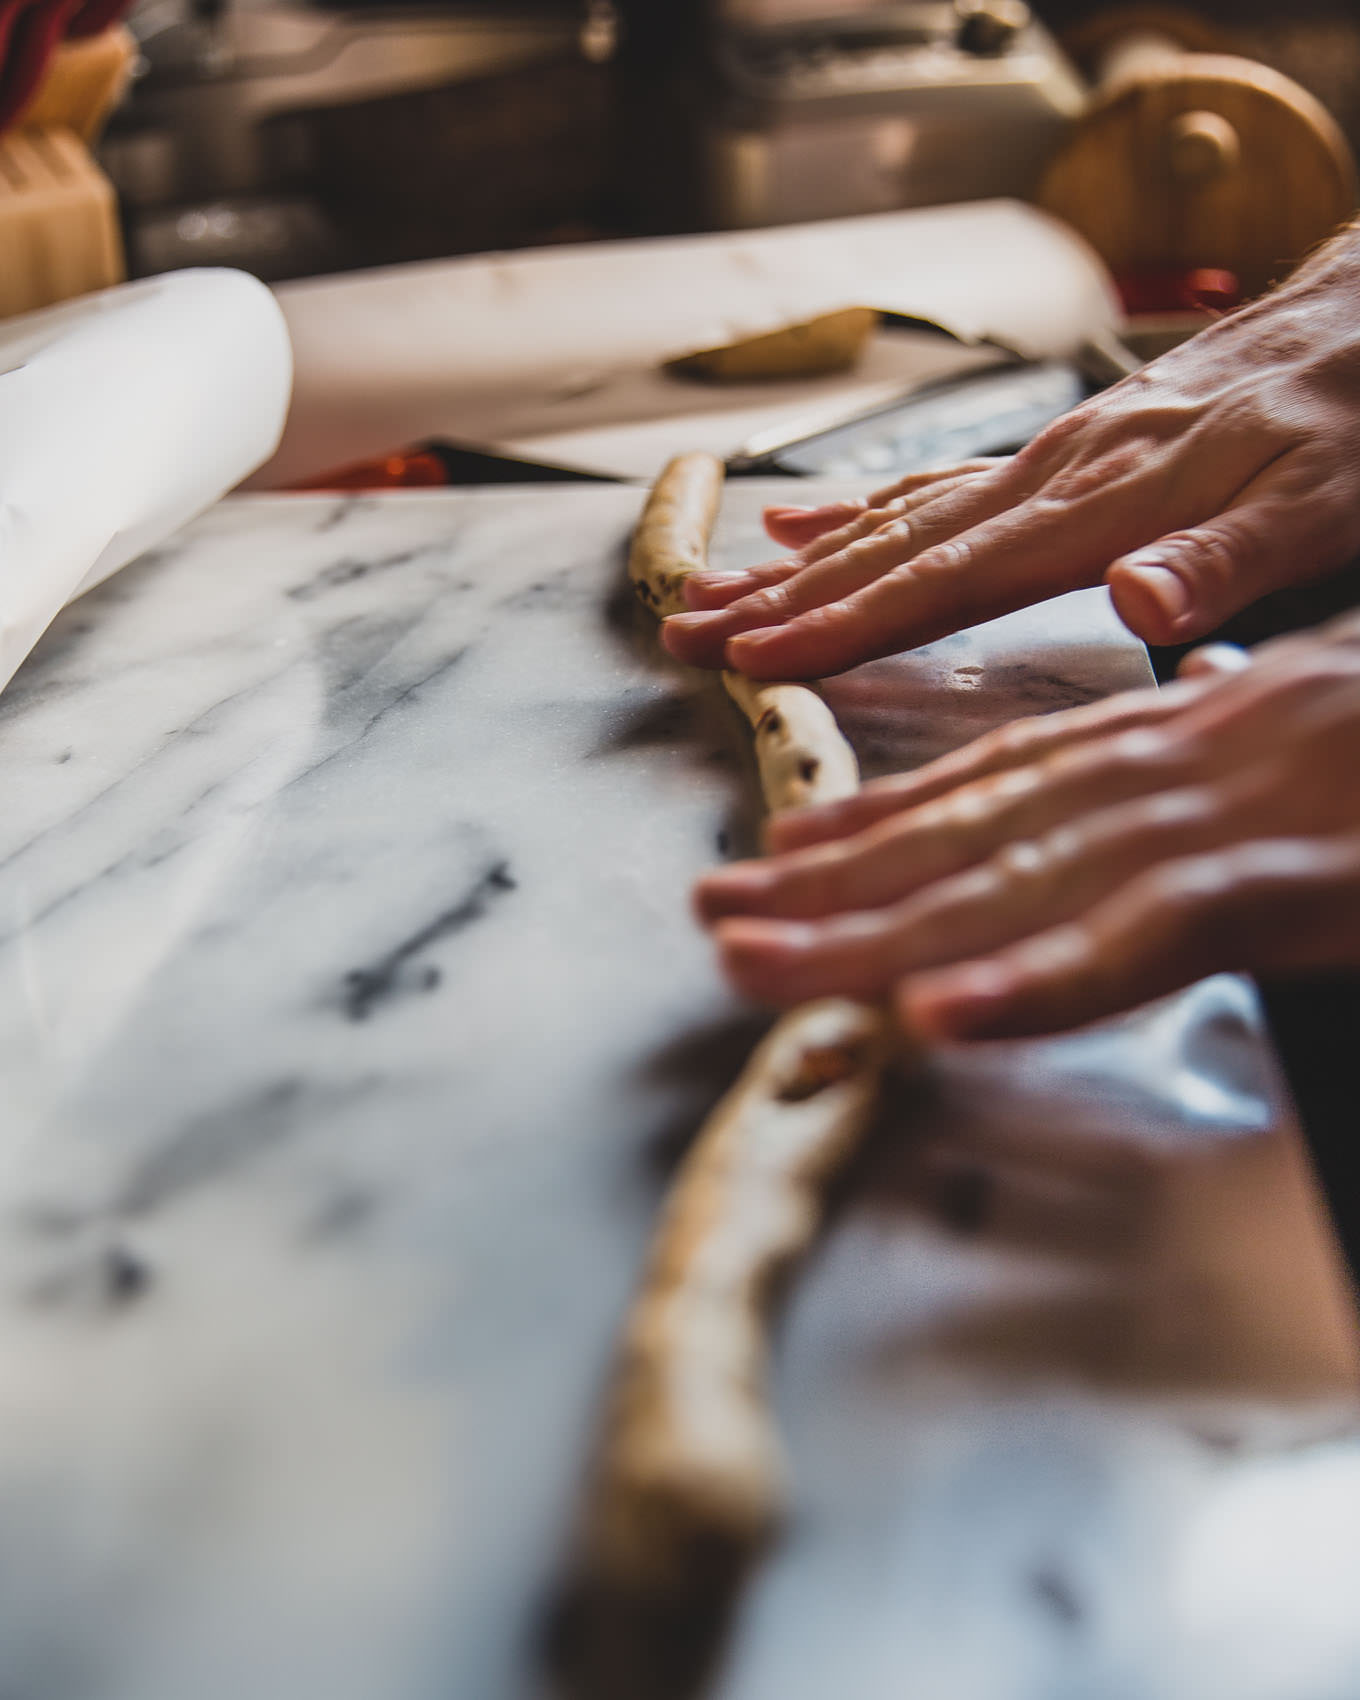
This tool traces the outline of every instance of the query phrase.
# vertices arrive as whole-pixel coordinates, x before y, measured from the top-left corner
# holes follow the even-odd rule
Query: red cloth
[[[127,8],[131,0],[0,0],[0,132],[4,131],[21,112],[37,88],[52,52],[63,38],[94,35],[116,20]]]

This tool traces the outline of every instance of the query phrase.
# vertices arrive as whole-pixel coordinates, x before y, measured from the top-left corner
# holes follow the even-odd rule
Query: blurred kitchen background
[[[1109,11],[1078,0],[968,0],[467,0],[140,0],[127,19],[138,49],[131,84],[96,145],[96,158],[117,189],[130,276],[201,264],[240,266],[270,280],[473,251],[634,235],[755,226],[1033,191],[1043,167],[1090,101]],[[1176,8],[1170,31],[1184,47],[1235,51],[1287,74],[1324,104],[1354,146],[1360,139],[1360,5],[1314,0],[1285,9],[1262,0]],[[1164,27],[1167,8],[1121,8],[1120,30]]]

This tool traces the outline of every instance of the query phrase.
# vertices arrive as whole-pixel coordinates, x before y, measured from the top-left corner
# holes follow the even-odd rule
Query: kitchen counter
[[[359,498],[238,497],[64,612],[0,701],[4,1161],[0,1176],[0,1633],[6,1694],[44,1700],[521,1700],[547,1692],[534,1648],[575,1501],[612,1341],[675,1157],[763,1025],[725,991],[685,906],[698,871],[753,844],[756,790],[743,729],[712,682],[666,662],[621,581],[635,489],[582,487]],[[713,1700],[1106,1700],[1351,1700],[1360,1689],[1360,1465],[1354,1316],[1248,986],[1226,978],[1081,1036],[941,1055],[926,1082],[900,1091],[785,1311],[776,1386],[795,1481],[796,1521],[747,1592]],[[998,722],[1145,682],[1146,658],[1092,591],[836,680],[828,692],[871,773],[919,762]],[[761,558],[758,486],[730,487],[715,557],[734,566]]]

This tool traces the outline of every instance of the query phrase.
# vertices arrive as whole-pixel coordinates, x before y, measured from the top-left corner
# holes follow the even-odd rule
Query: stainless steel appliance
[[[1047,32],[1020,0],[926,0],[873,4],[843,0],[717,0],[711,61],[715,87],[704,152],[712,222],[728,227],[781,223],[1032,191],[1042,166],[1088,102],[1084,84]]]

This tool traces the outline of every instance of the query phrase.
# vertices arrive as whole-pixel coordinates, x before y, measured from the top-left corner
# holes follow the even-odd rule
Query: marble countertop
[[[637,491],[605,486],[350,498],[236,498],[63,614],[0,701],[0,1078],[0,1669],[15,1700],[525,1700],[544,1691],[535,1639],[570,1520],[612,1341],[675,1155],[758,1036],[763,1020],[725,992],[685,907],[697,871],[752,844],[756,792],[741,725],[711,682],[667,663],[620,581]],[[1360,1686],[1360,1466],[1354,1317],[1248,987],[1222,978],[1126,1021],[1063,1040],[951,1053],[895,1105],[784,1315],[776,1373],[799,1505],[793,1528],[748,1589],[713,1700],[1206,1700],[1353,1700]],[[1000,721],[1143,682],[1147,662],[1094,592],[1037,609],[836,681],[830,695],[871,772],[912,764]],[[760,557],[758,486],[730,488],[715,555],[734,566]]]

